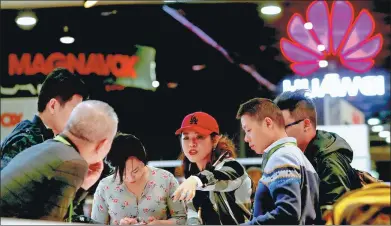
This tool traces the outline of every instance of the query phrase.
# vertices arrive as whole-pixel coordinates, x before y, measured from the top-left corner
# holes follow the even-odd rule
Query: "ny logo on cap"
[[[198,120],[195,115],[192,115],[190,120],[190,124],[197,124],[198,122]]]

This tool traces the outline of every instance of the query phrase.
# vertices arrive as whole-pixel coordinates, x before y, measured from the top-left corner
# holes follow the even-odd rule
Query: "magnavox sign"
[[[138,45],[128,48],[127,52],[113,50],[108,52],[89,50],[85,50],[78,52],[63,52],[59,51],[45,52],[41,51],[27,52],[11,52],[5,53],[4,60],[5,65],[1,74],[1,93],[2,97],[26,97],[35,96],[39,93],[39,89],[44,79],[54,68],[61,67],[67,68],[71,72],[82,76],[87,85],[97,92],[102,92],[120,91],[126,88],[135,88],[154,91],[157,89],[152,86],[152,82],[156,80],[156,75],[155,71],[156,63],[155,61],[156,51],[153,47]]]
[[[48,75],[55,67],[62,67],[66,68],[72,72],[76,72],[81,75],[88,75],[93,73],[99,76],[107,76],[112,75],[119,78],[129,77],[132,78],[137,78],[137,73],[135,69],[135,64],[139,61],[139,57],[135,55],[131,56],[119,54],[109,54],[105,55],[101,53],[92,53],[87,55],[83,53],[76,54],[70,53],[65,54],[59,52],[55,52],[46,57],[40,53],[32,54],[28,53],[24,53],[19,56],[13,53],[9,54],[8,59],[8,73],[10,76],[21,75],[25,75],[29,76],[39,74]]]

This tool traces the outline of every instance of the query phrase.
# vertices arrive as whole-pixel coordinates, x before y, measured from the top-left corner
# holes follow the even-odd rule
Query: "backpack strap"
[[[298,145],[294,142],[286,142],[281,144],[280,144],[274,147],[269,151],[265,154],[264,153],[261,167],[262,172],[263,172],[267,162],[272,155],[272,154],[278,150],[283,147],[290,146],[296,146]]]

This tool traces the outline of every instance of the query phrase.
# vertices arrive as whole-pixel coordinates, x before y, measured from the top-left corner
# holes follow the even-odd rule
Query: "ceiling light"
[[[68,33],[69,30],[68,26],[64,26],[63,28],[64,32],[64,36],[60,38],[60,42],[64,44],[70,44],[74,43],[75,39],[71,36]]]
[[[319,63],[319,67],[324,68],[328,66],[328,61],[324,60],[320,60]]]
[[[370,125],[376,125],[380,124],[381,120],[380,122],[380,119],[376,118],[372,118],[368,119],[367,123]]]
[[[16,24],[22,29],[25,30],[30,30],[35,26],[37,22],[37,18],[34,12],[30,11],[21,11],[15,19]]]
[[[168,84],[167,82],[167,87],[173,89],[177,87],[178,85],[178,83],[173,82],[169,82]]]
[[[160,84],[159,81],[153,81],[152,84],[153,87],[155,88],[159,87]]]
[[[312,29],[313,28],[313,24],[310,22],[308,22],[304,24],[304,28],[308,30]]]
[[[379,137],[384,138],[390,137],[390,131],[383,131],[379,132]]]
[[[267,15],[275,15],[280,13],[281,12],[281,8],[278,6],[265,6],[261,8],[261,13]]]
[[[98,1],[90,1],[88,0],[84,2],[84,7],[86,8],[90,8],[95,5]]]
[[[265,51],[267,47],[264,45],[262,45],[259,47],[261,51]]]
[[[69,36],[65,36],[60,38],[60,42],[64,44],[70,44],[74,43],[75,39],[73,37]]]
[[[207,66],[203,65],[193,65],[192,68],[194,71],[199,71],[205,68]]]
[[[101,16],[108,16],[117,14],[117,10],[113,10],[111,11],[107,11],[101,12]]]
[[[384,130],[384,127],[381,125],[376,125],[374,126],[373,126],[371,130],[373,131],[371,132],[380,132]]]
[[[16,19],[16,22],[18,25],[27,26],[35,25],[37,20],[35,18],[27,16],[22,16],[24,17],[20,17]]]
[[[112,14],[112,12],[101,12],[101,16],[108,16]]]
[[[387,143],[390,143],[390,137],[387,137],[386,140]]]

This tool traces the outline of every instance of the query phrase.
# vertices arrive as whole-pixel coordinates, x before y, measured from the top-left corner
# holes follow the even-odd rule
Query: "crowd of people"
[[[274,100],[263,98],[254,98],[240,105],[236,117],[240,121],[245,134],[244,140],[254,152],[263,156],[260,168],[248,170],[237,161],[234,141],[222,134],[217,120],[206,112],[196,112],[186,115],[177,131],[173,131],[179,138],[182,152],[179,158],[182,162],[181,170],[185,180],[180,184],[171,172],[147,165],[148,154],[141,141],[135,135],[118,132],[118,118],[113,108],[106,103],[96,100],[89,100],[85,85],[79,77],[62,68],[56,68],[45,80],[38,97],[38,114],[31,120],[22,121],[1,143],[1,217],[63,221],[75,221],[76,209],[92,189],[94,194],[90,223],[126,225],[135,224],[186,224],[190,225],[279,224],[324,224],[322,217],[328,206],[334,203],[347,192],[362,187],[356,170],[351,167],[353,152],[348,143],[335,133],[317,130],[317,115],[314,102],[304,90],[283,93]],[[252,174],[259,179],[251,180]]]

